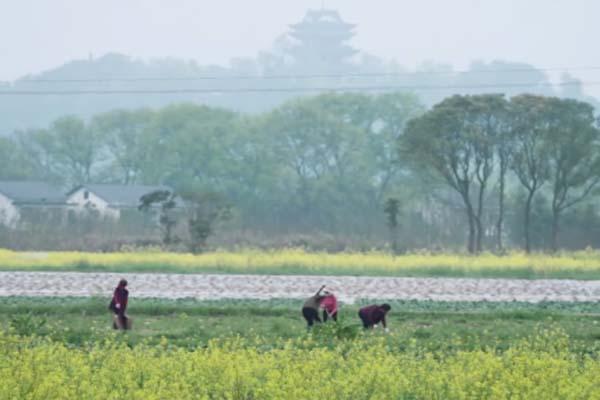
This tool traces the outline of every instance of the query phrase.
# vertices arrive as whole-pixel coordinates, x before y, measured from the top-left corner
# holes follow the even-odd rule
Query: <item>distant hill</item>
[[[172,59],[164,59],[145,62],[123,55],[111,53],[98,58],[72,61],[51,70],[19,79],[12,86],[0,88],[1,90],[18,92],[31,91],[47,93],[61,91],[90,91],[84,95],[61,95],[45,94],[0,96],[0,133],[6,134],[15,130],[36,127],[43,127],[59,116],[71,114],[87,117],[100,112],[118,108],[160,107],[175,102],[189,101],[227,107],[237,110],[250,111],[258,111],[263,108],[252,99],[233,95],[205,94],[119,94],[93,94],[98,91],[128,91],[173,89],[177,90],[204,89],[227,87],[235,87],[227,77],[239,73],[231,68],[212,66],[200,67],[195,62]],[[218,77],[218,80],[184,80],[200,76]]]
[[[163,59],[144,61],[120,54],[110,53],[98,58],[72,61],[47,71],[21,78],[12,85],[0,86],[0,91],[14,94],[0,96],[0,135],[6,135],[16,130],[44,127],[59,116],[74,115],[85,117],[113,109],[154,108],[177,102],[191,102],[222,107],[241,112],[261,112],[274,107],[291,97],[314,94],[329,89],[392,90],[415,91],[426,105],[431,105],[452,94],[502,93],[513,95],[524,92],[575,97],[599,105],[596,100],[585,95],[580,85],[566,85],[556,92],[545,73],[528,64],[504,61],[474,62],[468,71],[458,72],[446,65],[431,63],[425,64],[411,72],[394,61],[385,61],[352,48],[348,40],[355,35],[355,26],[345,22],[335,10],[308,10],[303,20],[290,26],[290,31],[276,40],[271,51],[258,54],[256,58],[233,59],[228,66],[200,66],[196,62],[177,59]],[[85,94],[67,95],[54,93],[67,91],[85,91]],[[567,75],[567,81],[576,79]]]
[[[83,117],[118,108],[129,109],[145,107],[158,108],[174,102],[191,102],[222,107],[243,112],[258,112],[267,110],[294,96],[313,94],[323,88],[363,87],[368,88],[398,87],[403,88],[414,87],[424,103],[430,105],[451,94],[495,92],[510,95],[525,92],[573,97],[590,102],[599,107],[597,100],[585,95],[578,85],[564,87],[557,91],[550,84],[544,73],[527,64],[496,61],[488,64],[474,63],[468,72],[453,72],[451,68],[438,65],[426,65],[412,73],[391,64],[376,63],[351,65],[347,73],[353,77],[320,76],[314,75],[309,79],[281,78],[292,74],[285,64],[276,69],[268,69],[255,60],[238,60],[229,67],[213,66],[199,66],[196,62],[173,59],[142,61],[120,54],[110,53],[98,58],[72,61],[51,70],[21,78],[12,85],[0,90],[17,92],[34,91],[48,94],[0,96],[0,135],[6,135],[16,130],[45,127],[53,120],[64,115],[78,115]],[[135,91],[154,91],[201,90],[205,93],[135,93]],[[51,92],[86,91],[84,95],[56,95]],[[510,86],[515,83],[527,83],[531,86]],[[115,91],[111,94],[95,94],[102,91]],[[271,89],[283,89],[279,93]],[[293,75],[299,74],[296,68]]]
[[[431,105],[452,94],[501,93],[512,95],[524,92],[575,97],[599,105],[596,100],[585,95],[573,77],[565,75],[566,81],[574,81],[557,91],[551,86],[545,73],[528,64],[502,61],[495,61],[488,63],[474,62],[467,72],[458,72],[446,65],[427,63],[412,71],[393,61],[386,61],[353,48],[348,41],[355,35],[356,26],[345,22],[337,11],[322,8],[318,10],[309,10],[301,21],[290,26],[290,30],[275,41],[271,50],[258,54],[256,58],[232,59],[229,66],[202,66],[193,61],[170,59],[143,61],[120,54],[110,53],[98,58],[71,61],[50,70],[22,78],[10,85],[0,86],[0,91],[15,93],[0,96],[0,135],[6,135],[20,129],[45,127],[56,118],[65,115],[88,117],[101,112],[119,108],[161,107],[175,102],[191,102],[222,107],[241,112],[261,112],[274,107],[291,97],[314,94],[328,89],[347,90],[353,88],[372,91],[389,90],[414,91],[426,105]],[[86,94],[60,95],[52,93],[83,90]]]

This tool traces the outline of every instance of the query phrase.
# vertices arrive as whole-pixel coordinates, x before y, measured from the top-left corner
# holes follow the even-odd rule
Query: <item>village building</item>
[[[16,227],[20,220],[28,213],[34,213],[38,215],[45,214],[63,214],[68,207],[67,198],[60,186],[45,182],[35,181],[0,181],[0,224],[12,228]]]
[[[160,190],[166,190],[172,192],[171,188],[164,186],[132,185],[108,184],[87,184],[79,186],[67,193],[67,201],[72,209],[79,213],[90,211],[96,212],[101,217],[106,217],[114,219],[119,219],[123,210],[134,210],[138,208],[140,204],[140,198],[145,195]]]

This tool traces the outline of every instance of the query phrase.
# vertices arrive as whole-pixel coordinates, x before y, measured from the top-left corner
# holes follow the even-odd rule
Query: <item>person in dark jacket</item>
[[[302,314],[304,318],[307,322],[307,328],[311,328],[314,324],[314,322],[322,322],[319,316],[319,312],[320,304],[324,297],[321,293],[325,287],[324,284],[316,293],[316,294],[307,299],[304,304],[302,310]]]
[[[118,285],[114,290],[113,297],[110,303],[109,308],[114,313],[116,317],[116,322],[112,324],[115,329],[128,329],[128,318],[125,313],[127,307],[128,301],[128,297],[129,293],[126,287],[128,283],[125,279],[121,279]]]
[[[358,314],[362,322],[365,329],[371,329],[377,325],[377,324],[381,323],[385,330],[387,331],[386,315],[391,309],[391,305],[387,304],[376,305],[372,305],[364,307],[360,309]]]

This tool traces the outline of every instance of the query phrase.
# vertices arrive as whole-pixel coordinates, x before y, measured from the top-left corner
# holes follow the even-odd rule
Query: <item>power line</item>
[[[582,66],[576,67],[526,68],[496,69],[478,70],[434,71],[397,72],[393,73],[355,73],[333,74],[309,74],[287,75],[210,75],[188,76],[162,77],[111,77],[71,78],[42,78],[22,79],[13,82],[18,84],[29,83],[98,83],[121,82],[190,81],[215,80],[281,80],[285,79],[294,80],[325,79],[364,78],[390,78],[406,76],[433,75],[447,75],[491,73],[532,72],[579,71],[600,71],[600,66]],[[7,84],[14,83],[10,81],[0,81],[0,83]]]
[[[562,86],[572,86],[581,85],[585,86],[600,85],[600,81],[596,82],[569,81],[553,84],[548,82],[532,83],[481,84],[477,85],[439,85],[421,86],[411,85],[351,86],[328,87],[264,88],[181,88],[159,89],[110,89],[102,90],[92,89],[70,90],[0,90],[0,96],[71,95],[108,95],[131,94],[211,94],[234,93],[278,93],[335,92],[373,92],[396,91],[417,91],[491,89],[522,88],[532,88]]]

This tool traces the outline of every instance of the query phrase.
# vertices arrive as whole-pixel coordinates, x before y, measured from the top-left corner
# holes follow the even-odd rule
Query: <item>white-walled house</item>
[[[42,211],[52,209],[68,209],[67,199],[60,187],[49,183],[36,181],[0,181],[0,224],[13,228],[15,228],[22,216],[23,212],[27,209],[33,209]]]
[[[136,209],[140,204],[140,198],[144,195],[159,190],[167,190],[173,192],[170,188],[163,186],[131,185],[107,184],[86,184],[77,187],[67,194],[67,201],[72,209],[81,212],[88,210],[96,210],[100,216],[116,219],[118,219],[122,210],[129,209]]]
[[[0,225],[6,226],[10,228],[17,228],[20,223],[63,223],[69,215],[73,214],[82,216],[88,212],[96,212],[97,216],[116,220],[120,218],[123,210],[137,210],[142,196],[158,190],[164,190],[173,191],[169,187],[161,186],[102,184],[90,184],[82,185],[65,194],[61,187],[47,182],[31,181],[0,181]],[[180,199],[175,199],[180,207],[182,203]]]
[[[15,227],[19,217],[19,212],[16,206],[14,205],[12,200],[8,197],[0,192],[0,225],[4,225],[13,228]]]

